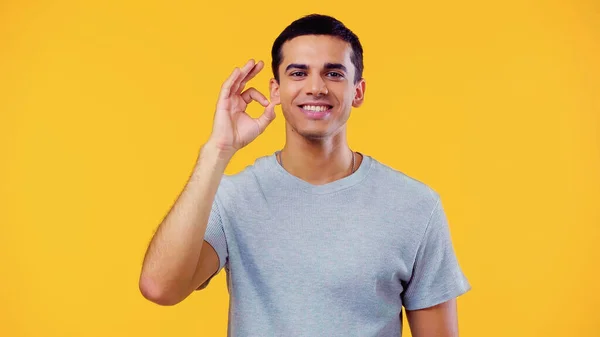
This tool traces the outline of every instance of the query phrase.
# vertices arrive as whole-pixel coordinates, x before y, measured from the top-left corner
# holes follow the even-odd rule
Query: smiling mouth
[[[299,105],[300,108],[306,111],[311,112],[326,112],[332,109],[334,107],[331,105],[312,105],[309,104],[305,105]]]

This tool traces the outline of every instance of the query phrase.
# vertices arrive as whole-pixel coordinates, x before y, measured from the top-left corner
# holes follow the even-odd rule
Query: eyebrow
[[[306,70],[308,69],[308,66],[304,64],[299,64],[291,63],[293,64],[289,64],[286,68],[285,71],[288,71],[290,69],[294,69],[292,68]]]
[[[347,68],[342,64],[338,63],[325,63],[324,68],[328,70],[334,69],[338,69],[347,72]],[[293,64],[289,64],[284,71],[288,71],[290,69],[297,69],[308,70],[308,66],[304,64],[300,64],[292,63]]]
[[[341,70],[345,72],[347,72],[347,68],[343,65],[339,63],[326,63],[325,65],[325,69],[331,70],[332,69],[336,69]]]

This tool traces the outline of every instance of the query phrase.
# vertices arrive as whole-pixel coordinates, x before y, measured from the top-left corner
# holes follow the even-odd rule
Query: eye
[[[295,71],[289,74],[291,75],[289,76],[296,77],[305,75],[305,72],[301,71]]]
[[[331,72],[327,73],[327,76],[332,77],[337,79],[339,78],[343,78],[344,76],[344,75],[338,72]]]

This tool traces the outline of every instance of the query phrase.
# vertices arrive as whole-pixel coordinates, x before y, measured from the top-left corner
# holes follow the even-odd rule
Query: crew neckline
[[[373,160],[371,157],[360,152],[358,152],[363,158],[362,162],[356,170],[351,174],[347,176],[325,184],[319,185],[313,184],[291,174],[281,166],[277,160],[277,156],[280,151],[280,149],[267,157],[267,162],[272,170],[276,172],[279,177],[284,181],[285,185],[302,190],[305,192],[312,194],[326,194],[336,192],[353,186],[363,181],[369,173]]]

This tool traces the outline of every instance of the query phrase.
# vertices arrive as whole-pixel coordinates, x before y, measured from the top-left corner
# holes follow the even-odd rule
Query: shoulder
[[[392,193],[396,198],[403,197],[428,203],[434,206],[440,198],[439,193],[425,182],[407,174],[400,170],[387,165],[371,157],[372,164],[370,176],[371,182],[377,189],[385,193]]]
[[[380,208],[379,210],[384,218],[389,218],[390,221],[397,221],[401,219],[414,230],[415,226],[425,228],[431,216],[441,201],[439,193],[426,183],[399,170],[382,163],[375,159],[371,158],[372,162],[368,181],[368,185],[374,201]]]
[[[259,185],[264,183],[264,179],[261,179],[269,169],[269,156],[263,156],[257,158],[253,163],[247,166],[237,173],[231,174],[224,174],[218,187],[217,196],[220,202],[228,204],[237,199],[251,199],[261,189]]]

